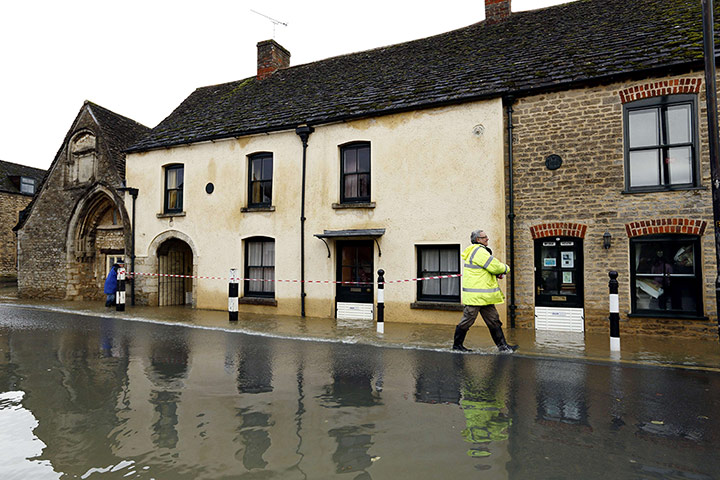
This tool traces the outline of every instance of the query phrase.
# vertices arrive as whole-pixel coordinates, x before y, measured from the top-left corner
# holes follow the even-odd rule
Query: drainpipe
[[[507,111],[507,128],[508,150],[508,168],[509,202],[508,206],[509,210],[508,216],[509,226],[509,263],[514,272],[515,266],[515,244],[514,223],[515,219],[514,202],[513,163],[513,125],[512,118],[514,97],[510,96],[505,98],[505,102]],[[510,293],[510,303],[509,307],[510,315],[510,327],[514,329],[516,316],[515,291],[515,283],[514,278],[515,276],[512,271],[509,277],[510,283],[509,287]]]
[[[133,199],[132,206],[131,235],[131,257],[130,271],[132,274],[130,278],[131,295],[131,306],[135,306],[135,274],[134,276],[135,268],[135,221],[136,201],[139,191],[137,188],[124,187],[117,189],[120,191],[129,193]]]
[[[305,244],[304,240],[305,236],[304,230],[306,218],[305,217],[305,202],[306,180],[306,154],[309,136],[315,129],[307,125],[302,125],[297,127],[295,132],[300,138],[303,145],[302,168],[301,204],[301,237],[300,241],[301,249],[301,316],[305,318]]]

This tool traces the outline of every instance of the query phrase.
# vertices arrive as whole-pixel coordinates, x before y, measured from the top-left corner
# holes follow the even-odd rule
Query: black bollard
[[[118,268],[117,279],[116,304],[116,311],[125,311],[125,279],[126,273],[124,264],[120,264]]]
[[[384,333],[384,273],[385,273],[383,269],[378,269],[378,282],[377,305],[377,333]]]
[[[229,318],[229,322],[238,321],[238,305],[239,285],[239,281],[237,277],[237,269],[230,269],[229,290],[228,304]]]
[[[610,325],[610,351],[620,351],[619,314],[619,303],[618,288],[619,284],[617,280],[618,272],[614,271],[609,271],[609,309],[610,313],[609,317]]]

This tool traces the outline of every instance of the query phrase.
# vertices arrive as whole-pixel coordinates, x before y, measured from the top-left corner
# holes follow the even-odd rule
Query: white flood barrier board
[[[571,332],[584,332],[584,308],[563,308],[541,307],[535,307],[535,324],[536,330],[568,331]]]
[[[336,316],[337,319],[345,319],[370,320],[374,320],[374,304],[370,303],[358,303],[338,302]]]

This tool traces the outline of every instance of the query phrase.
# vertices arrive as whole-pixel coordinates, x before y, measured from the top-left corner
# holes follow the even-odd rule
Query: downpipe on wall
[[[309,136],[314,132],[314,128],[307,125],[301,125],[296,128],[295,133],[300,137],[303,146],[302,161],[301,201],[301,215],[300,219],[301,233],[300,245],[301,255],[301,316],[305,317],[305,251],[305,203],[306,181],[306,156]]]
[[[515,256],[514,221],[515,221],[514,202],[513,161],[513,125],[512,118],[514,97],[509,96],[504,98],[504,102],[506,106],[507,116],[508,161],[508,215],[509,241],[509,257],[508,259],[511,269],[515,269],[515,264],[514,260]],[[509,276],[510,304],[509,303],[510,323],[511,328],[515,327],[516,312],[514,271],[512,270]]]

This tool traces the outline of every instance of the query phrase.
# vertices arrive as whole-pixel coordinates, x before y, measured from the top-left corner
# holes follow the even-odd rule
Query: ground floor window
[[[418,258],[418,277],[422,278],[436,276],[455,275],[460,273],[460,253],[459,246],[445,245],[417,246]],[[418,301],[460,302],[460,277],[447,278],[419,281],[417,295]]]
[[[274,281],[275,277],[274,272],[274,257],[275,243],[273,239],[262,237],[251,238],[246,241],[245,258],[245,278],[250,279],[245,281],[244,295],[248,297],[274,297],[275,285]]]
[[[700,242],[698,236],[672,235],[653,235],[631,238],[631,285],[633,314],[663,314],[703,316],[702,295],[702,264],[700,260]]]

